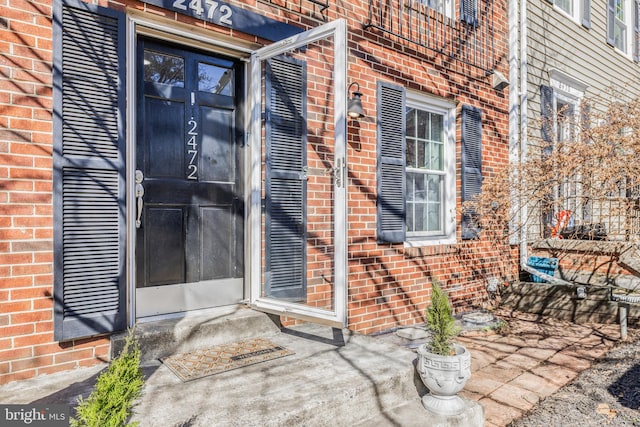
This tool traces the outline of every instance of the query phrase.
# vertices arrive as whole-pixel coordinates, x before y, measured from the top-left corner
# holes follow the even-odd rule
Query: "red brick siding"
[[[455,245],[406,249],[401,245],[376,243],[376,81],[385,80],[450,100],[479,107],[483,112],[483,153],[485,174],[502,167],[508,159],[508,90],[497,94],[490,85],[490,78],[472,68],[449,64],[448,58],[440,58],[415,46],[361,29],[368,12],[367,2],[331,3],[327,20],[343,17],[348,20],[348,82],[359,81],[367,118],[350,124],[348,128],[348,230],[349,267],[348,288],[349,328],[367,333],[422,321],[424,309],[429,300],[431,278],[437,278],[450,293],[458,310],[487,305],[488,301],[485,287],[488,276],[505,280],[513,274],[514,264],[509,262],[510,247],[498,248],[483,242],[461,242]],[[109,340],[105,337],[58,343],[53,341],[52,209],[52,54],[51,1],[7,0],[0,23],[0,99],[0,332],[0,384],[108,360]],[[249,0],[246,7],[272,17],[307,28],[319,25],[323,18],[311,2],[273,1],[269,3]],[[127,7],[257,43],[256,38],[134,1],[111,2],[99,0],[100,5],[122,10]],[[503,58],[495,66],[506,75],[507,39],[507,2],[498,2],[495,27],[506,32],[496,34],[496,58]],[[460,124],[458,119],[457,178],[459,187]],[[311,295],[320,304],[325,302],[321,295]],[[327,292],[326,285],[319,284],[318,291]],[[320,262],[318,270],[327,269]]]

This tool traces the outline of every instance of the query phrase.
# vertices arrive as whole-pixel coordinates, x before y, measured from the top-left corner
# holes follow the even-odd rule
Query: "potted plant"
[[[455,323],[450,303],[447,295],[435,281],[432,285],[431,305],[427,308],[426,317],[426,328],[431,334],[431,340],[419,347],[417,351],[418,355],[417,368],[423,382],[430,392],[422,398],[423,407],[435,413],[446,416],[462,414],[466,407],[464,401],[456,395],[464,386],[471,375],[471,361],[470,354],[463,345],[452,342],[461,330]]]

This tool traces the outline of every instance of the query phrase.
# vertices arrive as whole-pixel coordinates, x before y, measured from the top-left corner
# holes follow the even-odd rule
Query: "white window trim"
[[[624,0],[624,12],[625,16],[624,25],[626,26],[625,30],[625,34],[624,45],[626,51],[621,50],[621,49],[614,45],[614,50],[629,59],[633,60],[633,43],[634,31],[633,6],[634,0]],[[617,16],[614,20],[614,25],[617,18]]]
[[[456,139],[456,109],[454,103],[441,99],[434,98],[418,92],[406,91],[406,108],[415,108],[444,115],[444,169],[443,210],[444,234],[406,237],[404,247],[414,247],[452,244],[456,242]]]
[[[569,13],[565,10],[556,4],[555,0],[553,2],[553,8],[574,22],[580,25],[582,6],[582,0],[571,0],[572,5],[573,13]]]

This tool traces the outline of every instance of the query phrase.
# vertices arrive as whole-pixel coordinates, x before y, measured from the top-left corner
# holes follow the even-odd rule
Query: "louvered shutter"
[[[582,0],[582,24],[585,28],[590,29],[591,27],[591,20],[590,22],[591,14],[591,4],[590,0]]]
[[[479,23],[478,16],[478,0],[460,0],[460,20],[472,26],[477,27]]]
[[[402,87],[379,81],[377,87],[377,214],[377,232],[378,240],[382,242],[404,242],[406,233],[405,220],[405,190],[406,186],[405,167],[405,135],[406,131],[405,112],[405,91]]]
[[[615,46],[615,0],[607,0],[607,35],[606,40],[609,45]]]
[[[482,114],[481,110],[473,107],[464,105],[461,111],[461,117],[462,127],[461,131],[462,143],[462,156],[461,160],[462,168],[462,202],[473,201],[475,197],[481,193],[482,179]],[[473,239],[478,237],[480,231],[478,214],[474,209],[466,208],[462,214],[462,239]]]
[[[306,162],[306,63],[279,56],[266,61],[266,115],[265,119],[266,141],[266,251],[265,270],[266,274],[265,287],[266,296],[293,301],[305,300],[306,296],[306,200],[307,182],[303,172]]]
[[[125,236],[125,18],[123,13],[75,1],[58,2],[54,6],[54,205],[54,258],[55,340],[66,340],[124,329],[126,325]]]
[[[544,149],[551,149],[553,144],[554,120],[553,89],[549,86],[541,85],[540,88],[541,116],[541,134],[542,140],[546,143]]]

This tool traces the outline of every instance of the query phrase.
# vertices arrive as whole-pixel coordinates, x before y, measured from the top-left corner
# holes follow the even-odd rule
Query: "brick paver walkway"
[[[614,324],[578,324],[520,313],[500,312],[498,316],[508,322],[507,330],[502,334],[482,332],[468,333],[458,339],[470,351],[472,358],[472,377],[460,394],[483,405],[485,412],[485,423],[486,427],[505,426],[514,419],[519,418],[540,401],[574,379],[579,373],[605,354],[620,337],[619,326]]]

